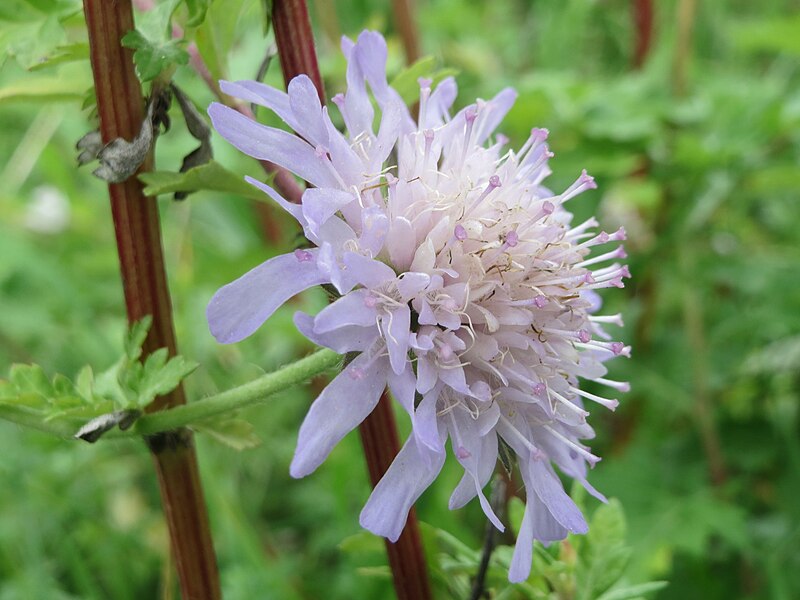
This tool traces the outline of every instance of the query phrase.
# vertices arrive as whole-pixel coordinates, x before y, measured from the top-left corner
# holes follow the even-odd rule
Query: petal
[[[383,357],[374,358],[363,352],[345,368],[323,391],[313,403],[300,428],[297,446],[290,468],[290,474],[296,478],[304,477],[314,471],[325,459],[336,444],[348,433],[362,422],[372,411],[377,404],[386,384],[386,373],[388,365]]]
[[[365,301],[369,294],[369,290],[359,289],[349,293],[327,306],[316,316],[314,324],[314,333],[323,334],[346,326],[375,327],[376,331],[377,313],[376,309],[367,305]]]
[[[411,316],[409,307],[406,305],[390,312],[388,317],[383,319],[384,323],[388,319],[388,326],[385,330],[385,337],[391,365],[394,372],[398,374],[403,372],[408,361],[409,336],[410,332],[410,320]]]
[[[386,243],[391,263],[400,271],[406,271],[410,266],[413,259],[415,244],[415,231],[410,221],[404,217],[395,217],[391,222],[387,236]]]
[[[505,88],[498,93],[493,99],[485,103],[479,114],[478,122],[475,124],[476,130],[476,144],[481,146],[500,124],[515,102],[518,95],[514,89],[510,88]]]
[[[419,445],[412,434],[375,488],[362,511],[359,519],[361,526],[377,535],[387,537],[391,542],[396,542],[403,530],[410,509],[425,489],[433,482],[443,466],[445,458],[445,452],[433,452]]]
[[[431,280],[430,276],[424,273],[410,272],[405,272],[398,278],[397,287],[402,298],[407,301],[413,298],[427,287]]]
[[[316,344],[329,348],[341,354],[356,351],[364,351],[370,348],[378,337],[378,331],[376,327],[345,326],[332,331],[321,334],[314,332],[314,317],[301,312],[296,312],[294,316],[294,322],[299,331],[307,338]]]
[[[318,155],[314,148],[296,136],[285,131],[262,125],[232,109],[218,103],[212,103],[208,110],[214,128],[229,142],[241,151],[255,158],[272,162],[284,167],[315,186],[339,188],[340,185],[328,161]]]
[[[439,425],[436,412],[437,405],[440,392],[440,387],[438,386],[424,395],[422,400],[416,408],[412,417],[412,427],[416,438],[423,445],[436,452],[442,452],[444,448],[443,441],[439,432]]]
[[[211,333],[221,343],[233,343],[248,337],[284,303],[298,293],[312,286],[328,282],[329,278],[319,271],[316,261],[317,249],[302,251],[301,257],[293,253],[275,257],[256,267],[238,279],[218,290],[209,303],[206,313]]]
[[[373,257],[379,254],[383,246],[388,230],[388,218],[382,209],[378,206],[371,206],[361,211],[361,235],[359,239],[359,248]]]
[[[557,522],[572,533],[586,533],[588,526],[581,512],[572,500],[563,489],[561,482],[553,472],[547,461],[543,460],[533,459],[529,461],[530,479],[533,490],[547,508]]]
[[[530,574],[532,562],[533,544],[534,538],[533,533],[533,518],[534,502],[529,498],[525,508],[523,519],[518,533],[511,564],[509,571],[508,578],[511,583],[519,583],[526,580]]]
[[[416,381],[411,363],[407,363],[403,372],[399,374],[390,371],[388,377],[388,386],[395,400],[399,402],[411,416],[413,416],[416,393],[415,385]]]
[[[347,90],[344,99],[344,107],[343,116],[351,139],[355,139],[363,133],[367,132],[372,136],[372,123],[374,116],[374,110],[367,94],[364,75],[358,60],[357,52],[345,48],[353,43],[347,44],[343,38],[342,43],[342,50],[348,58],[348,63],[346,73]]]
[[[288,90],[289,105],[294,116],[300,124],[300,129],[293,127],[296,131],[315,145],[328,146],[328,135],[322,115],[322,109],[317,90],[309,77],[303,73],[289,81]]]
[[[489,481],[495,469],[498,452],[498,443],[496,435],[492,434],[481,437],[481,443],[477,451],[470,450],[477,461],[477,486],[472,474],[465,470],[464,475],[450,497],[448,506],[452,510],[463,507],[478,494],[478,490],[483,488]]]
[[[301,205],[296,204],[288,201],[272,187],[256,179],[249,176],[245,176],[245,181],[265,192],[271,198],[285,210],[290,214],[305,228],[307,225]]]
[[[387,47],[385,40],[379,33],[365,30],[359,35],[356,46],[356,58],[359,62],[360,69],[369,83],[377,100],[381,103],[385,102],[388,92],[388,87],[386,75]]]
[[[343,261],[348,271],[348,276],[358,283],[368,288],[376,288],[388,281],[395,279],[396,275],[394,271],[384,263],[364,256],[354,252],[346,252],[343,256]]]
[[[309,231],[315,236],[319,237],[319,229],[337,212],[343,207],[356,200],[352,194],[341,190],[328,188],[308,188],[302,195],[302,209]]]

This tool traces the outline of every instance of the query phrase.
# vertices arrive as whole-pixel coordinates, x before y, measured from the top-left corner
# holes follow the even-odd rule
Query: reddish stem
[[[324,86],[319,72],[312,29],[305,0],[274,0],[272,18],[278,53],[284,78],[287,85],[295,77],[301,74],[306,74],[316,87],[321,103],[325,105],[325,97]]]
[[[414,15],[414,0],[393,0],[392,4],[395,20],[395,24],[400,35],[406,58],[406,63],[410,65],[417,61],[420,56],[420,49],[418,29]]]
[[[653,4],[652,0],[633,0],[633,19],[635,30],[635,44],[633,60],[634,69],[640,69],[644,64],[649,54],[652,42],[653,26]]]
[[[177,354],[170,300],[163,261],[158,211],[155,199],[145,197],[136,176],[124,182],[108,185],[128,318],[130,324],[147,315],[152,315],[153,323],[143,347],[145,357],[158,348],[166,347],[171,355]],[[176,431],[147,440],[156,466],[174,556],[184,598],[216,599],[221,597],[217,568],[191,434],[187,431]],[[102,139],[107,143],[118,137],[130,140],[138,133],[144,115],[141,87],[135,75],[131,51],[121,47],[120,38],[134,27],[130,0],[83,0],[90,44],[90,52]],[[148,413],[185,403],[184,389],[180,386],[171,393],[157,398],[147,409]]]
[[[286,83],[299,74],[306,73],[316,86],[321,102],[325,103],[324,86],[318,70],[313,37],[305,0],[275,0],[273,7],[273,23],[280,60]],[[412,508],[405,529],[396,543],[386,542],[390,565],[393,573],[395,589],[399,600],[427,600],[431,598],[429,579],[416,515]],[[360,426],[360,433],[372,485],[375,486],[385,473],[400,449],[397,430],[389,396],[384,392],[378,405]]]

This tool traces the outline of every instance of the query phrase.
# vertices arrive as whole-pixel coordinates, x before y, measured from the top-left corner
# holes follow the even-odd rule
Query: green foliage
[[[179,64],[184,65],[188,63],[189,55],[183,48],[181,40],[171,40],[164,42],[151,41],[136,29],[127,33],[122,39],[123,45],[134,50],[134,60],[137,75],[142,82],[147,82],[156,78],[163,72]]]
[[[438,64],[458,69],[459,103],[491,95],[511,84],[520,97],[501,127],[516,149],[534,125],[550,128],[554,171],[547,184],[558,192],[584,167],[597,178],[599,189],[572,201],[577,220],[596,214],[606,230],[625,224],[633,278],[626,290],[605,295],[608,312],[622,311],[634,359],[610,364],[612,378],[633,382],[614,415],[593,411],[593,451],[605,458],[590,474],[590,482],[625,506],[627,538],[622,545],[595,539],[609,513],[584,537],[536,550],[532,581],[508,587],[502,565],[510,562],[510,539],[503,539],[489,577],[498,597],[552,598],[555,585],[570,599],[604,587],[625,566],[622,574],[600,599],[656,595],[657,600],[800,598],[800,440],[800,382],[798,372],[800,217],[797,205],[800,110],[795,7],[789,0],[696,3],[683,95],[675,94],[677,3],[656,3],[653,49],[641,71],[630,68],[635,35],[629,3],[436,0],[416,3],[423,51],[437,57],[403,72],[399,37],[385,3],[366,0],[309,3],[328,97],[344,89],[344,64],[337,50],[340,33],[354,37],[364,26],[384,31],[390,43],[389,71],[408,102],[416,100],[419,76],[432,76]],[[33,363],[46,366],[15,367],[15,408],[22,417],[53,410],[80,416],[51,418],[50,424],[69,423],[68,436],[93,416],[108,415],[131,401],[115,378],[84,370],[68,382],[43,373],[79,373],[82,364],[103,365],[118,355],[124,311],[105,185],[73,167],[74,142],[96,125],[78,114],[91,83],[79,0],[8,0],[0,3],[0,151],[3,181],[0,206],[0,364]],[[358,436],[348,436],[313,477],[294,482],[287,473],[299,424],[316,392],[298,388],[242,416],[246,421],[209,424],[209,435],[240,445],[257,431],[263,443],[238,454],[197,437],[226,598],[317,598],[391,598],[383,541],[363,532],[364,551],[342,552],[336,545],[358,532],[357,516],[369,492]],[[147,598],[169,593],[167,540],[149,457],[135,444],[66,445],[13,425],[0,423],[3,484],[0,496],[0,576],[3,598]],[[215,199],[160,204],[168,271],[181,350],[205,366],[184,383],[194,399],[243,383],[310,350],[290,320],[295,310],[313,313],[324,307],[325,294],[306,294],[282,309],[254,337],[234,346],[218,346],[206,330],[204,308],[215,289],[296,242],[297,227],[279,211],[270,212],[277,241],[267,244],[241,180],[169,174],[196,142],[178,128],[157,142],[157,179],[145,184],[166,193],[178,184],[213,190]],[[212,0],[206,4],[170,0],[136,16],[137,31],[154,45],[195,43],[214,80],[252,78],[266,52],[262,3],[255,0]],[[476,506],[448,512],[447,499],[461,472],[451,463],[417,506],[420,519],[437,527],[423,531],[439,591],[467,598],[486,520]],[[34,228],[33,206],[46,185],[69,209],[68,224],[48,234]],[[200,108],[214,97],[189,67],[179,67],[173,77]],[[254,168],[251,162],[215,137],[216,161],[235,174]],[[715,441],[721,450],[724,477],[710,476]],[[265,77],[269,84],[283,85],[276,60]],[[510,529],[521,520],[521,504],[509,505]],[[172,42],[172,22],[185,27],[184,40]]]
[[[116,411],[123,411],[145,408],[155,397],[171,392],[199,365],[180,356],[168,358],[167,349],[163,348],[152,353],[142,362],[142,347],[152,320],[148,317],[133,325],[125,338],[124,353],[109,369],[95,374],[91,366],[83,366],[72,381],[60,373],[49,379],[40,365],[12,365],[7,380],[0,380],[0,404],[28,409],[39,415],[45,421],[62,420],[73,425],[78,418],[83,420]]]
[[[632,584],[624,579],[624,574],[632,549],[626,538],[625,516],[619,502],[612,499],[608,504],[597,507],[590,522],[590,533],[586,537],[570,535],[565,541],[552,544],[547,548],[536,542],[533,567],[529,579],[524,583],[513,585],[506,581],[514,546],[502,543],[493,550],[486,575],[486,589],[490,597],[514,599],[574,598],[578,600],[617,600],[652,597],[652,593],[664,588],[668,583],[661,581]],[[459,599],[470,597],[474,579],[482,559],[482,552],[465,543],[445,530],[423,522],[422,532],[430,569],[439,590],[436,597]],[[383,541],[365,531],[345,539],[340,545],[341,549],[365,561],[383,552]],[[508,507],[514,532],[518,531],[525,505],[518,497],[512,497]],[[384,578],[390,576],[390,571],[381,567],[362,567],[358,570],[363,576]]]
[[[178,172],[155,171],[140,174],[139,178],[145,185],[144,193],[153,196],[178,192],[214,191],[255,200],[265,200],[264,194],[245,182],[242,177],[233,173],[213,160],[209,162],[182,173]]]
[[[419,100],[420,87],[418,81],[421,78],[426,78],[432,80],[432,88],[444,78],[457,75],[457,70],[448,68],[437,68],[435,57],[430,56],[419,59],[412,65],[405,68],[393,78],[390,84],[398,93],[405,103],[410,105]]]

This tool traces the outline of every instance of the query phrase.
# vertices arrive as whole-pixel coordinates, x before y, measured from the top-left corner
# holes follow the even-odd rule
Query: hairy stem
[[[143,356],[165,346],[172,355],[177,354],[170,300],[163,261],[159,218],[155,199],[145,197],[136,176],[124,182],[109,185],[109,190],[128,319],[132,323],[150,314],[154,321],[143,346]],[[184,598],[221,598],[218,572],[191,434],[187,431],[178,431],[155,443],[148,441],[155,464],[174,557]],[[144,117],[141,87],[135,75],[131,51],[121,47],[120,38],[134,27],[131,0],[83,0],[87,25],[101,134],[105,144],[119,137],[130,140],[137,134]],[[174,391],[155,400],[146,410],[151,413],[186,402],[182,386],[178,386]]]
[[[322,349],[309,356],[242,385],[188,404],[177,405],[169,409],[145,414],[137,420],[135,426],[126,431],[112,430],[104,434],[101,439],[114,439],[156,435],[192,425],[199,422],[262,402],[271,396],[290,387],[304,382],[339,364],[342,357],[331,350]],[[27,427],[65,438],[72,438],[84,422],[80,419],[46,419],[41,412],[22,406],[0,404],[0,418]]]

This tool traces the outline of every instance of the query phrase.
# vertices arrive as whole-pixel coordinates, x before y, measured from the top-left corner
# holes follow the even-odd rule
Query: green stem
[[[329,349],[322,349],[307,357],[238,387],[220,393],[201,400],[156,413],[147,414],[138,420],[132,432],[120,432],[119,435],[150,435],[184,426],[264,401],[267,397],[294,385],[301,383],[339,363],[342,357]]]
[[[339,364],[342,357],[331,350],[323,349],[311,355],[247,383],[201,400],[142,416],[131,429],[124,431],[114,429],[103,435],[101,439],[135,438],[142,435],[149,436],[173,430],[264,401],[276,393],[303,382]],[[39,411],[20,406],[0,404],[0,418],[30,428],[64,438],[72,438],[85,421],[76,418],[46,420]]]

